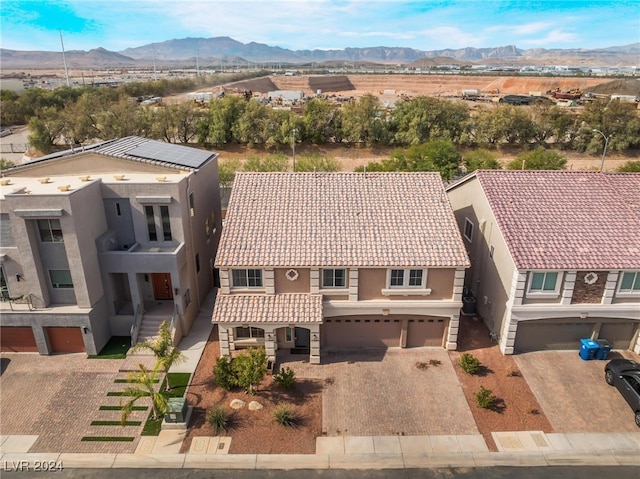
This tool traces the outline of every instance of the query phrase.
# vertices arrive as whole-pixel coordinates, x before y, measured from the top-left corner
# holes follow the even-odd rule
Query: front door
[[[173,300],[173,292],[171,280],[171,275],[168,273],[152,273],[152,280],[155,300]]]
[[[295,337],[294,343],[296,348],[310,348],[310,329],[295,327],[294,333]]]

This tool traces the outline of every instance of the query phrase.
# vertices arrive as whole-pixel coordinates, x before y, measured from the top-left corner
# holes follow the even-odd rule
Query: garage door
[[[376,348],[399,347],[400,343],[401,328],[402,324],[401,320],[345,319],[325,319],[322,329],[323,346],[330,348],[344,349],[359,348]]]
[[[81,328],[77,327],[47,327],[45,329],[48,335],[50,348],[50,353],[63,353],[86,352],[85,348]]]
[[[557,322],[553,323],[538,321],[529,321],[527,322],[519,322],[517,329],[514,349],[516,353],[545,350],[574,350],[578,351],[581,338],[590,338],[594,327],[594,323],[574,322]]]
[[[408,319],[407,342],[407,347],[421,347],[425,346],[442,347],[447,327],[448,320],[442,319]]]
[[[31,327],[0,327],[0,351],[5,352],[38,352],[35,338]]]
[[[603,323],[600,330],[599,335],[599,339],[606,339],[613,349],[621,349],[625,350],[629,349],[637,327],[638,323],[631,321],[625,321],[627,322],[615,323]]]

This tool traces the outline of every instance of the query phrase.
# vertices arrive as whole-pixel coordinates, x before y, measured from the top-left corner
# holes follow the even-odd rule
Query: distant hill
[[[348,62],[413,65],[422,61],[425,67],[429,64],[424,59],[432,59],[438,64],[465,63],[470,62],[477,63],[545,64],[590,65],[640,65],[640,42],[624,46],[595,49],[536,49],[522,50],[513,45],[487,48],[469,48],[425,51],[410,48],[381,46],[364,48],[350,48],[330,50],[290,50],[254,42],[245,44],[228,37],[174,39],[113,52],[100,48],[94,49],[87,52],[74,50],[66,53],[67,62],[70,68],[91,68],[149,66],[155,61],[158,66],[194,66],[197,58],[201,66],[239,63],[274,63],[295,64]],[[21,51],[0,49],[0,60],[3,69],[26,69],[61,68],[63,55],[59,52],[41,51]]]

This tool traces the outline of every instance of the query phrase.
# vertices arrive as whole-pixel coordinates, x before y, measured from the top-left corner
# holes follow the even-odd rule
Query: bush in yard
[[[285,406],[279,406],[274,412],[274,420],[279,424],[288,427],[292,427],[296,426],[298,422],[298,418],[293,411],[289,408]]]
[[[262,346],[256,349],[249,348],[246,354],[240,354],[233,359],[231,366],[235,379],[235,384],[245,390],[247,394],[252,395],[256,393],[257,386],[267,373],[267,358],[265,350]]]
[[[213,408],[208,410],[206,414],[206,421],[213,429],[214,434],[218,435],[227,431],[229,420],[229,413],[222,406],[217,406]]]
[[[474,394],[477,402],[480,407],[485,409],[496,410],[496,402],[497,398],[493,394],[492,390],[486,389],[482,386],[481,386],[479,391]]]
[[[283,367],[274,377],[274,381],[283,389],[287,390],[292,388],[296,380],[295,373],[291,368]]]
[[[231,362],[230,358],[226,354],[216,360],[216,364],[214,370],[215,381],[217,385],[228,391],[230,391],[236,384],[235,376],[233,371]]]
[[[467,373],[473,375],[478,373],[480,365],[480,361],[472,355],[468,353],[463,353],[460,359],[460,365],[463,370]]]

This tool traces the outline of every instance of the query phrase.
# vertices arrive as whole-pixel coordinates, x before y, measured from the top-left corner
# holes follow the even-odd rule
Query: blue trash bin
[[[596,354],[599,349],[599,346],[597,342],[591,339],[580,339],[580,349],[579,353],[580,357],[584,360],[591,360],[595,358]]]
[[[611,351],[611,346],[606,339],[600,339],[596,341],[598,345],[599,348],[596,353],[595,358],[599,360],[606,360],[610,351]]]

